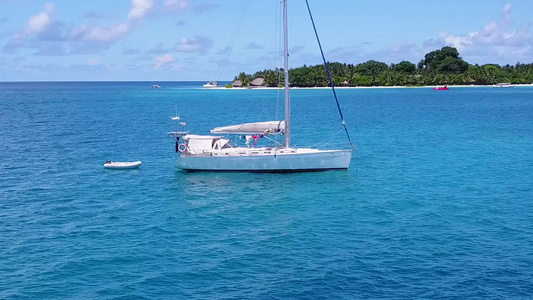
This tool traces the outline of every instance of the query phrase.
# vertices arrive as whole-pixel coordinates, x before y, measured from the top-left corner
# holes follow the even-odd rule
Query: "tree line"
[[[486,85],[504,82],[515,84],[533,83],[533,63],[500,66],[496,64],[472,65],[463,60],[456,48],[447,46],[441,49],[430,52],[416,65],[407,61],[402,61],[396,64],[387,65],[386,63],[371,60],[356,65],[336,62],[327,63],[335,86],[413,86],[438,85]],[[298,87],[318,87],[329,86],[329,80],[323,64],[312,66],[306,66],[290,69],[289,74],[291,86]],[[277,68],[273,70],[265,70],[250,74],[241,73],[233,79],[240,80],[243,86],[248,86],[251,81],[257,78],[264,78],[264,85],[273,87],[282,86],[283,80],[283,69]]]

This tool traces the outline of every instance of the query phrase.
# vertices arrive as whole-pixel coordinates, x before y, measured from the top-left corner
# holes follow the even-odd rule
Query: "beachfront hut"
[[[346,79],[342,84],[342,86],[349,86],[349,83]]]
[[[233,87],[242,87],[242,81],[238,80],[235,80],[232,84]]]
[[[263,86],[264,84],[264,79],[262,78],[257,78],[255,79],[250,82],[250,86],[253,87]]]

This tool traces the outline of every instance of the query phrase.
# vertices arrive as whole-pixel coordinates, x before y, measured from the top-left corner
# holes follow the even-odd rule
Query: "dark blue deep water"
[[[276,118],[276,103],[282,108],[278,90],[202,90],[197,82],[152,82],[56,83],[0,83],[0,299],[376,299],[436,298],[459,299],[532,299],[533,290],[533,88],[455,88],[438,92],[427,88],[405,89],[338,89],[338,93],[353,141],[359,146],[349,171],[291,174],[185,173],[175,169],[174,143],[165,134],[177,128],[169,117],[179,113],[189,130],[206,135],[211,127]],[[335,134],[332,145],[345,141],[331,91],[320,89],[293,90],[293,141],[298,147],[319,144]],[[143,160],[141,169],[129,171],[105,171],[101,165],[108,159],[120,161]],[[152,89],[151,84],[161,84],[164,88]]]

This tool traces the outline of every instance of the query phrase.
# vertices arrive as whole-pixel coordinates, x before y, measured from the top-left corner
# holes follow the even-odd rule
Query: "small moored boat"
[[[434,90],[448,90],[450,89],[446,86],[441,86],[443,87],[436,87],[432,89]]]
[[[109,169],[134,169],[139,167],[143,164],[142,163],[141,161],[127,162],[117,162],[109,161],[109,160],[104,164],[104,168]]]
[[[213,88],[218,87],[218,82],[214,81],[211,81],[203,85],[203,88]]]
[[[510,83],[498,83],[494,85],[492,85],[496,88],[512,88],[515,86]]]

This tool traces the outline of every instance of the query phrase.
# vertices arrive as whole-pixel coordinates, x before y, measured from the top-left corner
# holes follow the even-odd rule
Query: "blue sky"
[[[89,1],[73,0],[42,1],[38,0],[0,0],[0,81],[121,80],[171,81],[176,80],[230,80],[241,71],[248,73],[280,67],[279,12],[279,0],[93,0]],[[356,64],[372,59],[389,63],[407,60],[417,64],[427,52],[449,45],[456,47],[467,62],[481,64],[488,63],[509,64],[533,62],[533,0],[449,0],[445,1],[421,0],[309,0],[326,55],[327,60]],[[320,57],[307,13],[304,0],[290,0],[289,4],[290,48],[290,67],[319,64]]]

